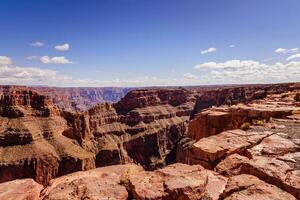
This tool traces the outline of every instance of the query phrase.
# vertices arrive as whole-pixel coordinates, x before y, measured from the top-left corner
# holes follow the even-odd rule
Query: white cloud
[[[265,66],[264,64],[260,64],[259,62],[251,60],[242,60],[244,61],[238,60],[231,60],[221,63],[212,62],[208,62],[201,64],[195,66],[196,69],[206,68],[213,69],[219,69],[234,68],[238,68],[242,67],[242,66],[247,68],[252,67],[259,67],[263,65]]]
[[[290,53],[294,53],[298,52],[299,49],[297,48],[288,49],[282,48],[277,48],[277,50],[276,48],[274,52],[277,53],[284,53],[282,54]]]
[[[38,56],[29,56],[25,58],[28,60],[34,60],[38,58]]]
[[[12,63],[12,61],[10,57],[4,56],[0,56],[0,65],[11,65]]]
[[[43,42],[37,41],[30,44],[30,45],[34,47],[41,47],[45,45],[45,43]]]
[[[0,66],[0,80],[1,84],[9,84],[30,85],[38,85],[42,84],[49,85],[57,85],[57,83],[63,84],[67,84],[72,81],[72,78],[67,76],[62,75],[55,71],[47,69],[43,69],[35,67],[22,67],[7,65],[3,65],[5,66]]]
[[[217,51],[217,49],[213,47],[209,48],[205,50],[201,51],[201,54],[205,54],[210,53]]]
[[[286,60],[288,61],[293,59],[300,58],[300,53],[296,54],[289,56]],[[299,70],[300,70],[300,69],[299,68]]]
[[[185,77],[183,78],[190,79],[194,79],[198,78],[194,75],[190,73],[186,73],[182,75]]]
[[[235,45],[231,45],[228,47],[232,48],[237,47]]]
[[[70,49],[70,45],[67,43],[64,44],[55,46],[54,48],[59,51],[68,51]]]
[[[196,69],[200,70],[202,76],[198,77],[198,79],[201,79],[208,84],[215,84],[217,83],[221,84],[225,84],[256,83],[268,83],[285,82],[300,81],[300,62],[279,63],[269,64],[261,63],[257,61],[249,60],[229,60],[224,62],[219,63],[213,62],[203,63],[195,66]]]
[[[40,58],[40,61],[45,64],[71,64],[72,62],[64,57],[65,56],[58,57],[54,57],[50,58],[49,56],[44,56]]]

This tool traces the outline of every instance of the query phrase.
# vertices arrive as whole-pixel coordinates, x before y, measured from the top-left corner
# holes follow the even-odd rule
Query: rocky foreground
[[[0,109],[1,120],[0,143],[0,199],[146,199],[296,199],[300,199],[300,104],[295,97],[300,90],[298,84],[284,84],[280,85],[266,85],[203,90],[193,88],[185,89],[143,89],[130,91],[120,102],[114,104],[104,103],[84,112],[78,113],[63,111],[57,108],[52,99],[27,89],[2,91]]]

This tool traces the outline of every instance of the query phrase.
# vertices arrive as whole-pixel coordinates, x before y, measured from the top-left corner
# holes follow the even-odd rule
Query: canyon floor
[[[76,97],[81,100],[76,105],[68,103],[68,93],[63,101],[55,100],[59,95],[52,97],[32,88],[11,86],[2,87],[0,93],[0,200],[79,200],[83,199],[100,200],[160,200],[239,200],[267,200],[300,199],[300,101],[298,97],[300,90],[300,83],[255,85],[222,87],[148,88],[130,90],[120,101],[113,103],[100,103],[89,108],[78,106],[84,97]],[[118,95],[122,95],[123,91],[118,90]]]

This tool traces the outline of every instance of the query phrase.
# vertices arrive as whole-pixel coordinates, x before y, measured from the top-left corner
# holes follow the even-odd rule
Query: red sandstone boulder
[[[296,198],[292,196],[292,195],[288,193],[283,191],[275,186],[268,184],[253,176],[249,175],[243,175],[245,174],[241,175],[240,175],[229,178],[226,188],[222,195],[222,199],[231,200],[284,200],[282,199],[289,200],[295,200]]]
[[[242,156],[238,154],[233,154],[227,157],[223,160],[215,167],[215,171],[225,176],[231,176],[238,175],[241,173],[241,169],[244,164],[248,162],[249,159],[246,157]]]
[[[124,186],[120,185],[122,177],[126,175],[129,171],[133,173],[137,173],[142,170],[139,166],[133,165],[127,164],[129,165],[118,165],[100,168],[95,169],[84,172],[78,172],[64,176],[58,178],[51,181],[50,186],[46,188],[43,192],[42,197],[43,200],[77,200],[86,199],[97,200],[101,199],[124,200],[128,200],[128,194],[126,189]]]
[[[241,153],[251,146],[260,143],[263,139],[272,134],[271,132],[252,132],[248,133],[244,131],[240,130],[234,130],[230,131],[227,131],[207,138],[203,138],[197,142],[193,144],[191,148],[186,150],[181,153],[184,155],[178,155],[178,160],[185,163],[194,164],[200,164],[208,168],[212,168],[223,158],[232,154],[237,153]]]
[[[19,179],[21,180],[16,180],[8,182],[2,183],[0,185],[0,200],[40,200],[40,193],[43,188],[43,186],[42,186],[31,179]]]
[[[286,155],[284,154],[295,152],[300,150],[300,147],[290,140],[282,137],[276,134],[275,134],[266,138],[259,144],[248,150],[247,151],[247,155],[251,157],[257,156],[260,155],[270,155],[268,156],[277,155]]]
[[[151,172],[146,172],[130,173],[127,179],[128,181],[128,189],[132,194],[135,199],[142,200],[153,200],[164,199],[168,200],[177,199],[187,200],[208,199],[217,200],[225,188],[227,179],[211,171],[206,170],[202,167],[198,165],[191,166],[177,163],[177,164],[170,165],[162,169]]]

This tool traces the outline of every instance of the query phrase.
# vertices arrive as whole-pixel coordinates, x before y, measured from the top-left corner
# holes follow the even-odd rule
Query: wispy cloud
[[[220,84],[239,83],[269,83],[280,82],[295,81],[300,80],[300,62],[279,63],[271,64],[267,64],[252,60],[230,60],[218,63],[216,62],[210,62],[199,64],[194,67],[199,70],[204,75],[198,78],[200,79],[208,77],[209,80],[207,80],[209,84],[220,83]]]
[[[0,56],[0,65],[11,65],[13,63],[10,57],[4,56]]]
[[[40,61],[45,64],[71,64],[72,62],[63,56],[59,57],[52,57],[52,58],[48,56],[44,56],[40,58]]]
[[[228,46],[231,48],[237,47],[236,46],[232,44],[233,45]]]
[[[70,49],[70,45],[67,43],[60,45],[56,45],[54,48],[59,51],[68,51]]]
[[[209,48],[201,51],[202,56],[204,54],[211,53],[217,51],[217,49],[213,47],[211,47]]]
[[[34,47],[41,47],[45,45],[45,43],[40,41],[37,41],[30,44],[30,45]]]
[[[61,84],[69,84],[75,81],[71,77],[64,75],[63,75],[56,71],[48,69],[44,69],[36,67],[25,67],[15,66],[10,58],[6,56],[0,56],[0,83],[3,84],[8,84],[31,85],[38,85],[42,84],[51,85],[57,85],[58,81]],[[5,61],[6,62],[1,62],[1,61]]]
[[[288,49],[282,48],[278,48],[274,50],[275,53],[279,53],[283,54],[290,53],[294,53],[298,52],[299,49],[297,48]]]
[[[300,58],[300,53],[296,54],[290,56],[285,60],[289,61],[293,59]],[[300,70],[300,69],[299,68],[299,70]]]

